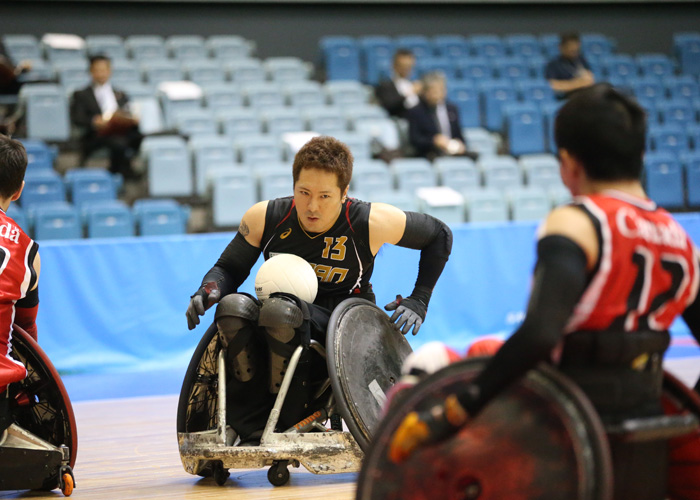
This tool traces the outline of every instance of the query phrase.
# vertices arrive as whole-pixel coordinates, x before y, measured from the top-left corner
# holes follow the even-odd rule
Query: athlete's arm
[[[34,274],[30,290],[26,293],[25,297],[17,301],[15,305],[15,315],[14,322],[28,333],[35,341],[38,340],[38,333],[36,323],[36,319],[38,311],[39,296],[38,291],[38,283],[41,266],[40,256],[37,250],[35,255],[33,264]]]
[[[434,287],[450,255],[452,244],[452,233],[448,226],[441,221],[429,215],[412,212],[404,212],[390,205],[373,202],[369,222],[370,234],[370,245],[374,255],[385,242],[421,251],[418,274],[414,289],[409,297],[405,299],[399,298],[386,306],[387,310],[394,311],[391,319],[405,335],[413,328],[413,335],[417,334],[427,312],[427,307]]]
[[[268,202],[264,201],[256,204],[247,211],[242,218],[238,231],[221,255],[216,263],[206,274],[203,279],[200,287],[191,298],[186,314],[189,330],[194,329],[199,323],[199,316],[203,315],[208,308],[219,301],[221,297],[236,291],[249,275],[251,269],[256,262],[261,252],[260,246],[265,225],[265,218]]]
[[[687,307],[682,316],[685,322],[698,343],[700,344],[700,290],[698,290],[692,303]],[[695,386],[695,390],[700,393],[700,376]],[[700,270],[700,254],[699,257],[698,267]],[[695,254],[698,254],[697,249]]]

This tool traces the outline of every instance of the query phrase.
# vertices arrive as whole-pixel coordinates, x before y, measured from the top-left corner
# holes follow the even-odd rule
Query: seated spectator
[[[142,137],[138,129],[138,121],[129,114],[128,107],[128,98],[123,92],[113,89],[109,81],[111,74],[111,61],[106,57],[99,54],[90,58],[91,85],[74,93],[71,104],[71,122],[81,131],[81,164],[96,150],[107,147],[110,152],[110,172],[122,174],[127,180],[138,177],[132,169],[131,160],[138,150]]]
[[[0,95],[9,95],[18,94],[21,86],[21,83],[18,77],[25,72],[31,70],[32,66],[31,61],[21,61],[16,65],[7,53],[4,45],[0,40]]]
[[[458,109],[452,104],[446,101],[446,84],[444,74],[437,72],[425,74],[422,81],[423,88],[418,105],[409,110],[407,114],[409,125],[409,141],[415,149],[417,155],[432,159],[438,156],[454,156],[459,155],[474,156],[472,152],[467,151],[462,133]]]
[[[595,83],[595,79],[588,63],[580,52],[581,47],[580,36],[576,33],[570,33],[561,35],[560,46],[560,55],[549,62],[546,67],[545,73],[545,77],[556,94],[560,99],[565,97],[570,93],[576,90],[590,86]]]
[[[418,95],[421,90],[421,81],[416,81],[412,82],[410,78],[412,74],[415,63],[415,58],[411,51],[404,49],[398,49],[394,55],[393,62],[393,73],[391,79],[383,79],[375,89],[375,94],[381,106],[385,108],[391,116],[405,118],[407,111],[417,105],[419,101]]]

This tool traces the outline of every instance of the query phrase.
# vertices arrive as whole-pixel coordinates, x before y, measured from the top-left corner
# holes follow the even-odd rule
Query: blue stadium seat
[[[343,132],[335,135],[335,138],[344,143],[349,147],[355,160],[367,159],[371,158],[371,139],[368,134],[357,132]]]
[[[394,151],[400,149],[401,145],[400,131],[395,120],[387,117],[370,117],[366,118],[358,118],[353,120],[350,124],[352,130],[359,133],[369,135],[373,146],[372,150],[377,153],[383,149]]]
[[[462,127],[468,128],[481,127],[481,118],[479,92],[475,86],[471,82],[459,81],[450,81],[448,84],[448,100],[458,108],[459,116]]]
[[[276,108],[280,108],[284,107],[285,97],[278,84],[271,82],[260,82],[256,83],[250,82],[243,85],[241,88],[248,104],[250,107],[259,111],[265,109]]]
[[[689,33],[682,35],[678,34],[674,36],[674,52],[679,63],[682,74],[695,75],[700,75],[700,33]]]
[[[180,205],[173,199],[141,199],[135,201],[133,205],[133,212],[140,235],[147,236],[177,235],[185,233],[190,211],[188,207]]]
[[[492,131],[501,131],[504,124],[502,109],[504,105],[516,102],[516,93],[514,87],[509,83],[501,81],[486,81],[480,84],[484,114],[484,123],[486,128]]]
[[[421,187],[416,190],[416,198],[420,212],[433,216],[448,224],[460,224],[464,222],[465,216],[464,198],[462,194],[454,188],[445,186],[439,186],[435,187]]]
[[[224,67],[229,74],[231,80],[235,83],[240,84],[260,82],[264,82],[266,78],[265,70],[260,60],[251,58],[249,59],[235,59],[225,61]]]
[[[34,239],[40,241],[46,240],[67,239],[78,239],[82,237],[82,225],[80,215],[75,207],[64,201],[40,204],[33,208],[31,217],[33,221],[34,233]]]
[[[700,150],[686,156],[685,161],[686,184],[687,190],[687,199],[689,207],[700,207]]]
[[[263,124],[258,118],[258,114],[255,110],[247,108],[243,108],[232,111],[227,110],[216,115],[222,125],[224,134],[230,138],[235,139],[242,136],[262,133]]]
[[[558,153],[554,136],[554,126],[556,114],[561,106],[564,105],[562,101],[555,102],[543,103],[541,106],[545,124],[545,128],[547,136],[547,146],[550,153]]]
[[[67,141],[70,136],[68,101],[66,94],[59,85],[51,84],[34,84],[30,85],[23,85],[19,93],[20,101],[26,105],[26,124],[28,137],[50,141]]]
[[[514,56],[528,58],[535,56],[541,56],[542,52],[541,44],[534,35],[528,34],[513,34],[504,37],[504,42],[509,53]]]
[[[522,186],[522,174],[514,158],[507,156],[498,156],[494,157],[480,158],[477,164],[483,172],[485,188],[490,188],[504,190],[515,188]]]
[[[354,38],[345,36],[327,36],[320,39],[320,47],[324,63],[326,75],[326,79],[330,81],[337,80],[354,80],[359,81],[361,77],[359,50],[359,46]]]
[[[523,80],[516,83],[521,99],[525,102],[531,102],[539,104],[546,102],[555,102],[555,95],[549,83],[544,80],[536,80]]]
[[[66,172],[65,181],[72,199],[73,204],[79,209],[87,202],[106,200],[115,200],[117,197],[117,187],[118,181],[116,181],[114,175],[102,169],[91,169],[73,169]]]
[[[645,186],[646,191],[649,197],[659,205],[668,208],[680,208],[684,206],[683,170],[680,162],[674,154],[666,152],[658,152],[654,153],[646,153],[644,160],[644,164],[646,173]]]
[[[570,191],[563,185],[549,187],[547,190],[548,197],[549,196],[552,208],[560,206],[571,203],[573,199]]]
[[[282,108],[264,110],[263,116],[266,127],[267,133],[276,138],[280,138],[282,134],[290,132],[301,132],[306,130],[304,121],[296,109]]]
[[[154,86],[167,81],[179,81],[184,79],[184,73],[178,63],[174,61],[166,59],[162,59],[158,60],[154,59],[146,62],[142,62],[142,69],[146,82]]]
[[[508,220],[508,205],[504,196],[500,191],[492,189],[479,189],[464,192],[466,210],[468,222],[502,222]]]
[[[382,192],[378,191],[370,193],[366,196],[362,192],[363,197],[361,198],[365,201],[387,203],[403,211],[417,211],[418,209],[414,193],[398,190],[391,190]]]
[[[550,59],[555,57],[559,55],[560,51],[559,47],[561,38],[559,34],[549,33],[540,35],[539,39],[542,49],[542,51],[546,58]]]
[[[158,94],[163,112],[163,117],[166,127],[171,129],[177,127],[178,114],[182,112],[196,111],[202,109],[202,91],[197,85],[190,82],[163,82],[158,88]]]
[[[236,87],[228,83],[209,83],[201,85],[203,93],[204,103],[208,109],[216,113],[222,110],[231,110],[243,107],[243,95]]]
[[[559,163],[555,156],[550,154],[535,154],[531,155],[524,155],[519,158],[518,162],[526,177],[528,186],[548,189],[551,187],[562,186]]]
[[[454,60],[446,57],[425,57],[427,58],[416,60],[416,69],[420,77],[421,76],[433,72],[438,72],[443,74],[448,81],[456,78],[457,74],[457,66]]]
[[[283,160],[283,151],[277,139],[271,136],[261,134],[256,136],[252,135],[237,139],[233,142],[240,155],[241,163],[250,166],[263,163],[276,163]]]
[[[628,80],[634,93],[638,100],[655,101],[653,102],[660,101],[665,99],[665,89],[657,77],[645,77],[641,78],[636,78]]]
[[[676,154],[685,153],[688,149],[688,139],[685,128],[677,123],[669,123],[655,127],[649,127],[648,138],[651,142],[655,151],[662,152],[668,152]]]
[[[505,45],[499,36],[491,34],[484,34],[482,35],[474,35],[469,38],[469,42],[473,52],[473,54],[479,57],[486,57],[492,59],[505,56],[506,54],[506,50]]]
[[[235,226],[239,224],[246,210],[257,202],[255,180],[251,172],[247,169],[233,168],[231,169],[215,169],[212,173],[212,181],[213,191],[212,204],[213,222],[216,227]]]
[[[22,207],[26,209],[33,205],[48,202],[66,201],[65,187],[62,179],[56,172],[49,170],[28,170],[25,176],[25,186],[19,201]]]
[[[440,177],[440,185],[444,186],[448,186],[458,191],[463,192],[470,189],[478,189],[481,184],[481,175],[474,163],[471,159],[463,157],[439,157],[434,160],[433,164]]]
[[[501,57],[494,60],[494,65],[498,74],[501,79],[509,79],[515,82],[529,78],[530,74],[530,70],[525,60],[518,56],[513,56],[511,57]]]
[[[193,156],[194,161],[196,192],[199,196],[204,196],[207,191],[207,187],[206,178],[208,169],[213,166],[222,165],[232,165],[236,163],[236,156],[231,139],[225,136],[215,136],[211,137],[195,137],[190,140],[188,144]]]
[[[52,66],[44,60],[39,59],[37,60],[32,60],[32,66],[30,70],[20,76],[19,80],[28,84],[37,83],[41,83],[55,80],[55,74]]]
[[[302,110],[307,107],[323,106],[326,100],[320,84],[314,81],[301,81],[299,82],[291,82],[287,83],[282,86],[282,91],[286,96],[288,104],[294,107],[298,110]]]
[[[386,110],[376,105],[362,104],[357,106],[352,106],[343,108],[343,114],[348,122],[350,130],[352,129],[356,121],[361,120],[382,119],[388,117]]]
[[[16,224],[27,234],[31,234],[31,228],[28,217],[26,213],[23,209],[19,207],[17,203],[11,203],[6,213],[9,217],[13,219]]]
[[[665,77],[662,81],[669,93],[671,99],[696,99],[700,97],[700,87],[696,79],[690,75],[680,75],[676,76]]]
[[[401,158],[391,161],[390,168],[393,176],[396,181],[398,189],[404,191],[412,193],[417,189],[421,187],[426,187],[437,186],[437,173],[428,160],[420,158]]]
[[[637,63],[641,74],[645,76],[660,78],[674,75],[674,70],[673,63],[669,57],[663,54],[641,54],[637,56]]]
[[[393,177],[388,165],[384,162],[380,160],[366,160],[359,160],[354,162],[351,184],[351,191],[361,193],[365,196],[374,196],[374,194],[393,190]]]
[[[531,77],[538,80],[545,80],[545,70],[548,60],[543,56],[539,56],[535,55],[527,59]]]
[[[581,37],[582,53],[588,58],[600,58],[614,53],[616,46],[614,40],[604,35],[597,33],[583,33]]]
[[[193,183],[190,156],[185,142],[180,136],[154,136],[145,138],[141,145],[141,154],[146,157],[148,176],[148,188],[150,196],[189,196],[193,194]]]
[[[316,107],[309,107],[302,110],[302,116],[307,122],[307,126],[308,130],[316,132],[320,134],[334,136],[339,133],[348,132],[347,121],[341,109],[336,107],[324,106]]]
[[[487,58],[483,57],[468,57],[456,61],[459,71],[463,78],[478,81],[492,79],[495,73],[495,69]]]
[[[187,77],[191,81],[201,86],[212,83],[221,83],[225,81],[226,77],[225,71],[220,63],[214,60],[203,59],[201,60],[189,60],[183,64]]]
[[[628,55],[618,54],[613,55],[608,55],[601,58],[601,62],[606,73],[609,79],[618,79],[626,82],[626,81],[637,76],[637,66],[634,58]]]
[[[461,35],[438,35],[433,37],[433,48],[435,54],[441,57],[446,57],[452,60],[458,60],[469,55],[469,46],[467,40]]]
[[[211,110],[199,108],[187,109],[181,110],[176,114],[175,123],[177,129],[180,134],[188,137],[190,136],[206,134],[215,135],[218,133],[218,124]]]
[[[678,124],[682,126],[686,126],[695,122],[695,113],[689,100],[685,99],[677,99],[675,100],[662,101],[657,103],[657,108],[663,119],[664,124]]]
[[[28,164],[27,169],[31,171],[36,170],[52,170],[53,168],[54,161],[58,153],[58,148],[55,146],[48,146],[43,140],[37,139],[20,139],[25,148],[27,154]]]
[[[200,60],[205,59],[209,56],[204,45],[204,41],[203,37],[196,35],[174,35],[167,38],[165,43],[166,49],[170,56],[178,60]]]
[[[388,36],[365,36],[359,38],[358,42],[361,50],[361,58],[364,71],[364,76],[363,81],[371,85],[377,85],[381,79],[390,76],[393,57],[394,52],[396,48],[394,41]]]
[[[687,136],[690,142],[690,147],[696,151],[700,151],[700,124],[694,123],[686,127]]]
[[[395,37],[396,48],[404,48],[410,50],[414,55],[417,60],[428,58],[433,56],[433,48],[428,38],[422,35],[404,35]]]
[[[87,54],[84,39],[73,35],[66,35],[73,37],[76,43],[65,44],[61,43],[53,43],[56,41],[50,38],[52,34],[45,34],[42,38],[41,45],[46,55],[46,60],[55,65],[63,62],[72,61],[85,61]]]
[[[205,44],[211,56],[219,60],[225,60],[244,59],[249,57],[251,52],[251,44],[241,37],[234,35],[213,35],[206,40]]]
[[[59,82],[65,91],[70,95],[74,91],[88,86],[92,80],[88,72],[87,65],[84,60],[79,60],[75,61],[69,61],[56,65],[54,73],[57,75]]]
[[[291,82],[304,81],[308,80],[310,71],[308,66],[301,59],[294,57],[275,57],[266,59],[263,65],[267,72],[268,77],[273,81],[280,83]]]
[[[500,142],[499,136],[479,127],[480,128],[463,128],[463,134],[465,138],[468,149],[475,152],[484,157],[496,155]]]
[[[167,56],[163,37],[158,35],[132,35],[125,38],[125,44],[132,58],[142,63],[149,60],[164,60]]]
[[[337,106],[356,106],[364,104],[368,101],[368,96],[367,92],[361,83],[353,81],[329,81],[324,86],[324,90],[330,103]]]
[[[122,37],[118,35],[89,35],[85,37],[87,52],[89,56],[98,55],[104,55],[108,57],[113,61],[120,60],[125,60],[127,56],[126,46]]]
[[[90,238],[114,238],[134,236],[135,232],[134,221],[133,215],[129,207],[120,200],[111,200],[109,201],[98,201],[85,203],[81,211],[83,212],[87,222],[87,236]]]
[[[512,219],[517,221],[532,220],[540,220],[545,218],[549,212],[551,207],[551,203],[549,197],[543,188],[536,187],[523,187],[512,189],[507,192],[507,197],[510,204]]]
[[[114,60],[111,65],[112,67],[112,72],[111,81],[112,85],[120,89],[122,89],[124,85],[135,84],[142,84],[142,76],[141,72],[137,66],[133,61],[125,60]]]
[[[254,169],[260,185],[261,200],[268,200],[283,197],[292,196],[294,193],[292,171],[291,166],[284,164],[264,164],[258,166]]]
[[[37,61],[42,59],[41,48],[37,39],[34,35],[2,35],[2,41],[7,53],[15,63],[25,60]]]
[[[504,106],[503,111],[505,117],[508,140],[509,154],[517,156],[524,154],[541,153],[545,151],[545,138],[544,121],[541,113],[537,105],[531,102],[526,102],[522,103],[513,103]]]

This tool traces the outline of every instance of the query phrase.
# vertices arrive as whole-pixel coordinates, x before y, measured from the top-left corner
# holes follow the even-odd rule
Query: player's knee
[[[303,312],[299,306],[293,299],[283,296],[274,296],[266,299],[261,308],[258,322],[259,326],[264,327],[273,336],[278,336],[289,337],[277,339],[288,343],[294,335],[294,330],[302,326],[304,320],[304,316]]]
[[[248,295],[235,293],[227,295],[221,299],[217,307],[215,315],[215,319],[219,332],[226,338],[230,339],[246,326],[254,325],[258,319],[260,311],[260,306],[258,302]]]

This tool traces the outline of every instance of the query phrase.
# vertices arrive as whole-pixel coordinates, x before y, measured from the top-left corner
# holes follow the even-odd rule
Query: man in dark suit
[[[106,56],[98,55],[90,58],[91,85],[74,93],[71,104],[71,122],[80,129],[82,147],[81,164],[96,150],[107,147],[110,152],[110,172],[121,173],[127,180],[137,177],[132,169],[131,160],[138,150],[142,137],[138,129],[138,122],[127,112],[128,98],[123,92],[113,89],[109,81],[111,74],[111,62]]]
[[[462,133],[458,109],[452,104],[446,101],[446,85],[444,76],[438,72],[434,72],[425,75],[422,82],[423,88],[418,105],[408,111],[407,116],[409,124],[409,139],[418,156],[422,156],[432,160],[435,156],[458,156],[463,155],[470,156],[474,154],[467,151]]]
[[[394,55],[393,62],[393,74],[391,79],[383,79],[375,89],[375,94],[381,106],[387,110],[391,116],[404,118],[408,110],[417,105],[419,100],[418,95],[421,89],[421,83],[410,80],[415,63],[415,58],[412,52],[406,49],[398,49]]]
[[[577,90],[591,86],[595,83],[595,78],[587,61],[581,53],[581,44],[579,35],[576,33],[569,33],[561,35],[560,46],[560,55],[549,62],[546,67],[545,72],[545,77],[556,94],[561,99],[569,96],[569,94]]]

